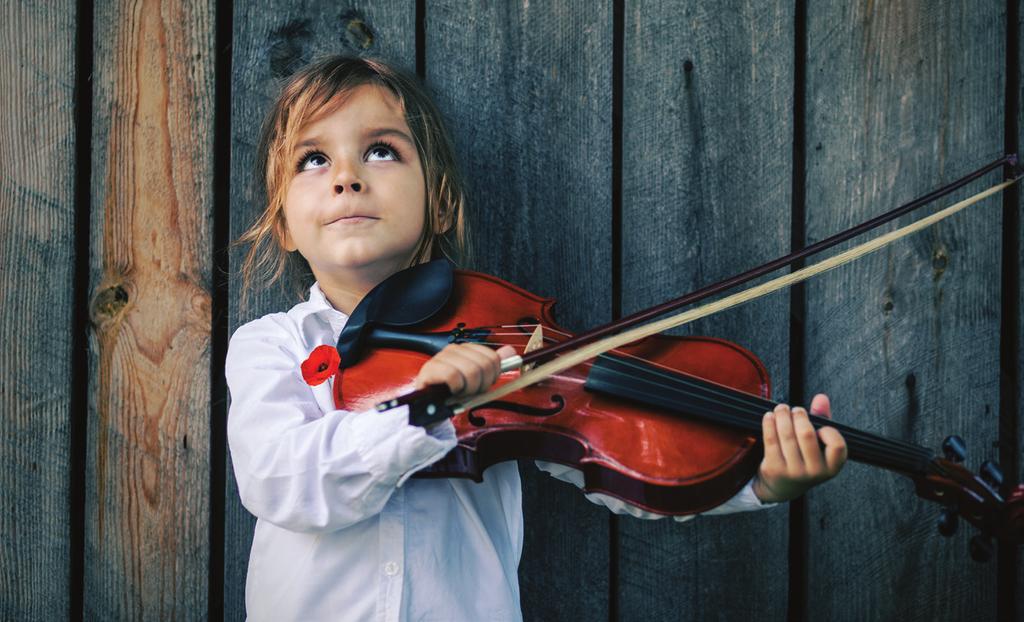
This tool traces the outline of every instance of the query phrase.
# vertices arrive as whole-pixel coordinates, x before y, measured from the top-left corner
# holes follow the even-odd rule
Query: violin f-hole
[[[549,398],[553,405],[548,408],[539,408],[513,402],[503,401],[495,401],[472,409],[467,412],[467,417],[470,423],[477,427],[482,427],[486,425],[486,419],[475,414],[475,411],[482,409],[496,409],[508,411],[527,416],[538,417],[548,417],[557,414],[563,410],[565,405],[565,400],[560,394],[553,394]]]

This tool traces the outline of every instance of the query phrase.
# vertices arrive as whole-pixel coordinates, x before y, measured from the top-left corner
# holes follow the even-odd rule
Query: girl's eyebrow
[[[414,141],[404,132],[396,128],[384,127],[366,131],[364,135],[369,138],[378,138],[384,136],[393,136],[403,140],[409,144],[414,146]],[[298,151],[306,147],[317,147],[320,143],[320,136],[316,136],[306,139],[296,144],[293,151]]]
[[[404,132],[396,128],[385,127],[381,128],[377,128],[366,132],[367,137],[376,138],[384,136],[394,136],[405,141],[411,145],[414,144],[412,139]]]

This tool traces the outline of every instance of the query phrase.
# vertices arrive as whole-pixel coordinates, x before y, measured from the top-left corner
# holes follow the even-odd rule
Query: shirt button
[[[399,569],[398,564],[394,562],[387,562],[383,567],[385,574],[389,576],[393,576],[397,574]]]

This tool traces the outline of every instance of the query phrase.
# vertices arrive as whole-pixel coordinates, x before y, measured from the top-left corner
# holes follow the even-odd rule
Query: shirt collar
[[[309,311],[324,316],[333,322],[344,321],[348,320],[348,315],[334,308],[324,294],[317,281],[310,287],[308,302],[310,306]]]
[[[312,304],[316,312],[324,309],[333,309],[319,285],[319,281],[313,283],[309,290],[309,297],[308,302]]]

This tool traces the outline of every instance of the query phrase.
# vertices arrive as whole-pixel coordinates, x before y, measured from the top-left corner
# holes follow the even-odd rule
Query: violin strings
[[[692,377],[680,378],[668,374],[663,370],[644,369],[645,376],[662,377],[662,379],[642,379],[652,390],[661,391],[669,390],[679,396],[681,407],[701,408],[711,417],[717,419],[728,418],[732,421],[740,420],[743,428],[761,430],[761,415],[774,407],[773,403],[739,391]],[[924,448],[867,433],[814,415],[819,425],[829,425],[839,430],[847,440],[850,448],[862,457],[870,457],[894,459],[910,466],[914,471],[920,471],[923,462],[930,460],[931,452]],[[630,361],[618,361],[624,365],[636,367]],[[636,380],[635,376],[630,376],[631,380]]]
[[[652,370],[667,381],[674,383],[683,383],[684,389],[689,392],[706,392],[723,402],[728,400],[736,407],[757,411],[758,421],[763,413],[774,409],[776,403],[736,389],[709,381],[690,375],[678,375],[667,370]],[[859,436],[864,439],[880,445],[887,445],[897,450],[904,451],[929,453],[927,449],[892,439],[877,436],[816,415],[811,415],[812,419],[822,425],[829,425],[848,435]]]
[[[773,410],[776,403],[733,389],[694,377],[680,378],[665,375],[666,381],[646,381],[652,391],[674,390],[679,398],[679,405],[682,410],[699,408],[702,416],[739,428],[757,432],[761,432],[761,418],[765,412]],[[932,454],[926,449],[868,433],[816,415],[810,415],[817,428],[827,425],[840,430],[858,460],[884,466],[890,466],[895,462],[904,465],[904,469],[919,473]],[[643,358],[622,352],[623,357],[645,362]],[[697,383],[695,388],[687,387],[688,383]],[[695,405],[694,400],[700,401],[704,406]]]
[[[760,431],[763,413],[774,409],[776,403],[727,387],[692,376],[676,376],[677,372],[645,368],[646,372],[661,376],[662,380],[653,382],[651,390],[673,389],[681,398],[679,407],[703,408],[703,415],[743,429]],[[836,428],[843,434],[852,452],[864,462],[878,462],[882,467],[897,462],[904,465],[904,469],[919,472],[930,459],[932,454],[925,448],[878,436],[814,415],[809,415],[816,428],[826,425]],[[549,334],[567,336],[564,332],[544,325],[544,342],[555,341]],[[642,357],[621,351],[615,353],[616,358],[634,361],[646,362]],[[500,328],[535,328],[536,324],[504,325]],[[499,333],[504,336],[528,336],[528,333]],[[700,401],[704,406],[698,407],[693,400]]]
[[[731,419],[745,428],[756,422],[756,430],[761,430],[761,418],[764,413],[774,409],[777,404],[729,387],[678,372],[666,370],[661,373],[665,379],[681,390],[680,394],[684,399],[693,399],[694,393],[685,383],[695,383],[697,392],[707,393],[717,401],[712,402],[718,410],[717,414],[709,412],[709,416],[724,415],[723,409],[731,408]],[[812,414],[812,422],[817,422],[816,428],[826,424],[841,431],[851,448],[858,456],[891,462],[895,460],[902,461],[906,458],[915,471],[921,468],[921,462],[931,460],[931,452],[924,448],[913,446],[865,432]],[[650,364],[644,358],[617,350],[614,357],[642,364]],[[569,336],[562,331],[545,326],[545,341],[555,341],[549,335]],[[514,328],[534,328],[539,325],[515,325]],[[524,332],[500,334],[519,336],[525,336]],[[657,385],[657,389],[664,389],[665,385]],[[654,370],[643,368],[649,373]]]
[[[664,378],[670,382],[687,382],[698,383],[702,390],[716,396],[720,404],[730,400],[736,408],[742,409],[743,416],[753,417],[755,411],[758,424],[763,413],[774,409],[777,403],[762,399],[756,396],[686,374],[682,377],[669,375],[674,372],[664,371]],[[811,414],[812,422],[817,421],[819,427],[826,425],[836,428],[843,433],[845,438],[863,442],[863,448],[873,445],[890,448],[899,455],[911,455],[925,459],[930,459],[931,453],[927,449],[884,437],[878,436],[849,427],[835,421]],[[616,350],[615,355],[642,363],[649,362],[637,355]],[[562,336],[569,336],[562,331],[545,326],[544,331]],[[533,328],[537,325],[521,325]]]
[[[753,417],[751,412],[732,406],[723,407],[721,403],[690,393],[685,386],[681,387],[647,378],[637,378],[630,376],[630,381],[634,387],[641,388],[649,392],[672,395],[684,412],[714,420],[731,426],[750,431],[761,431],[760,416],[765,410],[758,409],[761,413]],[[889,468],[914,472],[921,472],[924,467],[923,462],[931,457],[925,455],[926,450],[921,451],[896,447],[877,447],[859,431],[848,429],[844,433],[851,450],[851,454],[855,454],[858,460]]]

